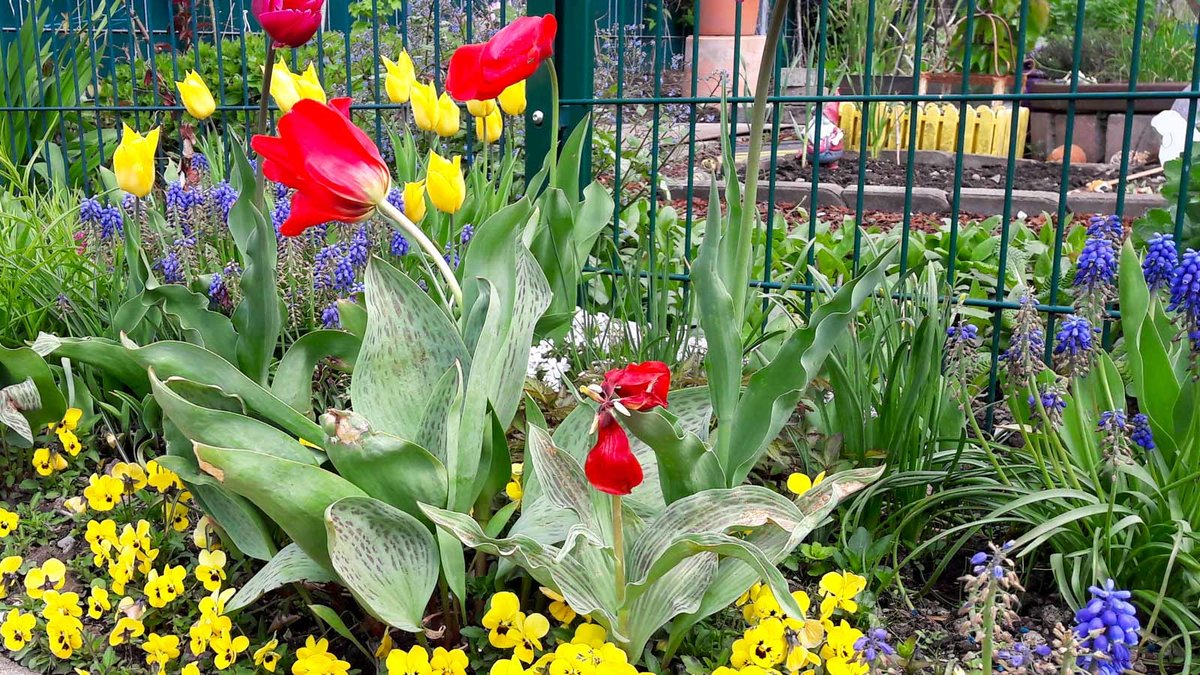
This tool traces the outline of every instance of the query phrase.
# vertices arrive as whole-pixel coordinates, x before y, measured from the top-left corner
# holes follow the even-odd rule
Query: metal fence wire
[[[1171,208],[1176,243],[1183,245],[1194,134],[1184,134],[1179,192],[1171,202],[1136,191],[1157,159],[1159,133],[1150,128],[1153,114],[1172,108],[1194,130],[1200,89],[1200,44],[1195,17],[1174,4],[1122,0],[795,0],[773,72],[764,201],[767,212],[785,211],[786,218],[766,218],[758,288],[812,294],[818,290],[816,247],[802,247],[804,261],[787,261],[804,274],[779,275],[779,245],[792,236],[811,243],[832,224],[846,231],[852,270],[858,268],[869,229],[899,229],[902,266],[907,266],[916,232],[932,227],[943,232],[943,247],[921,251],[944,266],[948,294],[982,282],[980,269],[995,270],[986,294],[965,299],[993,316],[991,378],[995,386],[1003,310],[1018,307],[1010,286],[1014,228],[1045,213],[1048,294],[1041,305],[1053,334],[1055,315],[1073,312],[1060,281],[1067,269],[1071,218],[1106,211],[1128,220],[1156,204]],[[311,61],[330,92],[355,98],[358,120],[386,147],[388,126],[403,110],[387,101],[380,58],[408,49],[421,76],[441,85],[450,52],[463,42],[480,41],[518,15],[555,13],[561,25],[555,53],[565,127],[592,120],[585,180],[597,175],[619,195],[613,217],[614,242],[623,228],[623,211],[638,194],[650,200],[640,235],[675,268],[661,277],[684,285],[716,153],[713,149],[719,107],[727,100],[735,150],[746,144],[744,132],[769,0],[328,0],[325,24],[313,43],[285,57],[295,72]],[[33,159],[46,180],[63,179],[92,190],[97,167],[109,164],[121,120],[140,128],[154,122],[171,138],[184,121],[173,83],[195,68],[213,88],[219,108],[202,132],[244,138],[258,104],[264,39],[249,16],[249,0],[0,0],[0,72],[4,73],[0,150],[17,165]],[[550,142],[548,76],[544,70],[531,81],[523,139],[528,167],[539,167]],[[838,124],[848,150],[837,169],[812,160],[806,147]],[[967,275],[962,248],[971,229],[994,225],[995,244]],[[654,248],[666,205],[674,205],[682,228],[681,257]],[[1089,174],[1111,191],[1078,191]]]

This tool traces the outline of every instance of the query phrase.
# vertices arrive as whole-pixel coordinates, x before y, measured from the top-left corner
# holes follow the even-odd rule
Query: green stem
[[[982,674],[990,675],[994,672],[993,664],[994,639],[996,582],[993,576],[989,574],[988,589],[985,599],[983,617],[981,653],[982,665]]]
[[[763,146],[763,135],[768,96],[781,34],[788,14],[789,0],[779,0],[772,7],[760,64],[752,108],[749,146],[746,164],[746,176],[740,224],[736,237],[736,256],[734,260],[738,272],[748,282],[751,263],[752,231],[757,213],[757,192]],[[745,299],[749,288],[748,283],[739,283],[730,288],[736,320],[734,324],[740,328],[745,312]]]
[[[979,426],[974,414],[969,398],[964,390],[961,395],[964,400],[964,407],[965,415],[971,427],[973,433],[979,441],[983,448],[989,460],[1001,481],[1006,485],[1011,485],[992,449],[992,445],[987,439],[982,430]]]
[[[416,241],[440,272],[456,304],[461,307],[463,298],[461,288],[453,271],[443,257],[436,244],[425,235],[423,231],[400,211],[386,200],[378,204],[379,211],[397,224],[404,234]]]
[[[551,142],[549,150],[551,157],[550,173],[548,180],[550,185],[557,186],[556,180],[558,163],[560,128],[560,92],[557,72],[553,59],[548,59],[547,63],[549,71],[552,98],[551,105]],[[573,200],[577,195],[568,195]]]
[[[614,571],[616,595],[618,610],[618,631],[627,636],[626,628],[628,612],[625,606],[626,588],[625,565],[625,555],[623,529],[622,498],[618,495],[612,495],[612,515],[613,543],[615,566]]]
[[[262,135],[266,133],[270,95],[270,90],[276,56],[276,52],[273,40],[268,36],[262,89],[260,93],[260,99],[257,123],[257,134]],[[265,191],[264,162],[257,162],[255,204],[265,213]]]

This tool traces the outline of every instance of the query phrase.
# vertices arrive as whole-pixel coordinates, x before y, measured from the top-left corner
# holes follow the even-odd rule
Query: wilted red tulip
[[[508,87],[524,80],[534,74],[542,62],[552,55],[557,26],[556,18],[549,14],[542,17],[521,17],[499,31],[486,43],[468,44],[457,49],[450,59],[445,88],[458,101],[495,99]]]
[[[615,412],[626,414],[631,410],[648,410],[658,407],[666,407],[670,384],[670,373],[666,363],[651,361],[608,371],[599,390],[585,387],[584,391],[600,404],[595,423],[598,434],[597,442],[589,452],[585,462],[585,472],[589,481],[597,490],[616,495],[627,495],[643,481],[643,472],[639,462],[631,450],[627,435],[617,420]]]
[[[271,38],[277,47],[300,47],[309,41],[317,31],[322,21],[322,7],[325,0],[252,0],[251,10],[264,30]]]
[[[251,146],[263,157],[265,177],[294,189],[290,217],[282,225],[281,234],[294,237],[310,227],[331,221],[356,222],[368,218],[380,203],[385,201],[391,184],[389,171],[376,146],[366,134],[349,120],[350,98],[338,98],[326,105],[310,99],[300,100],[278,123],[279,136],[254,136]]]

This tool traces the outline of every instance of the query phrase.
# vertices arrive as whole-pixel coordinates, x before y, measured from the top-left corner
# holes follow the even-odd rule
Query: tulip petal
[[[585,473],[590,483],[598,490],[615,495],[626,495],[643,482],[644,476],[640,463],[631,450],[627,435],[611,413],[605,412],[600,414],[598,439],[585,460]]]

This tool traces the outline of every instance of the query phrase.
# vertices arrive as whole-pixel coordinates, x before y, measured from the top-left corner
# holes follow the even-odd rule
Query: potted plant
[[[1021,0],[984,0],[979,3],[974,17],[969,23],[966,17],[960,18],[952,28],[947,63],[953,68],[967,67],[968,71],[968,87],[971,92],[1002,94],[1012,90],[1015,74],[1022,64],[1018,63],[1018,39],[1021,20]],[[1026,45],[1031,45],[1047,30],[1050,20],[1050,6],[1047,0],[1029,0],[1025,30]],[[960,90],[962,83],[962,72],[924,73],[921,84],[922,93],[944,93]],[[971,45],[971,63],[962,64],[967,43]]]
[[[740,7],[742,21],[740,35],[754,35],[756,31],[761,0],[701,0],[699,4],[698,33],[703,36],[731,36],[737,34],[737,15]]]

